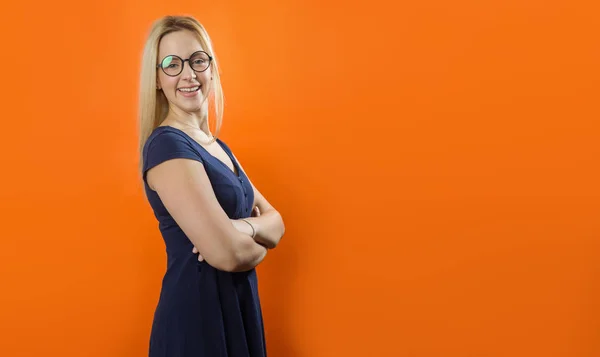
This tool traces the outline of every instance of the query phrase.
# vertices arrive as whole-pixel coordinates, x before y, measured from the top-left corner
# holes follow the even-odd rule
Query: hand
[[[252,217],[259,217],[260,215],[260,209],[256,205],[252,211],[251,216]],[[247,228],[243,225],[248,225],[244,222],[241,223],[244,223],[237,226],[236,225],[235,220],[234,222],[234,226],[240,231],[244,233],[245,233],[245,228]],[[194,245],[193,250],[193,254],[198,254],[198,261],[203,261],[204,259],[201,254],[200,255],[198,250]]]
[[[260,208],[259,210],[258,206],[255,206],[253,210],[252,209],[251,217],[259,217],[260,215]]]
[[[200,261],[200,262],[204,260],[204,259],[201,254],[198,254],[198,261]],[[195,254],[199,253],[196,247],[194,245],[193,249],[193,253]]]

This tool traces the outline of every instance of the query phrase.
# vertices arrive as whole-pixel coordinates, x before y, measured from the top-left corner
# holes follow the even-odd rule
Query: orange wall
[[[211,32],[222,65],[227,107],[223,135],[260,189],[283,214],[288,230],[281,245],[259,268],[270,356],[294,357],[369,356],[451,357],[600,356],[599,271],[600,199],[599,50],[599,6],[594,0],[420,1],[200,1],[111,0],[102,2],[8,2],[0,15],[3,123],[0,210],[2,225],[0,256],[0,357],[145,357],[151,319],[165,265],[163,245],[154,219],[136,181],[136,108],[139,57],[150,21],[167,13],[189,13],[198,17]]]

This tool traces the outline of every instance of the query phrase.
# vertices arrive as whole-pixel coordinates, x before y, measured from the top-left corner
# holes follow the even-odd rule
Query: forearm
[[[235,244],[234,249],[234,263],[231,271],[236,272],[247,271],[255,267],[263,261],[267,253],[267,248],[259,244],[252,239],[252,237],[240,232],[238,239]]]
[[[245,218],[254,228],[256,232],[254,239],[259,243],[270,249],[275,248],[279,242],[285,231],[285,229],[281,215],[276,210],[273,210],[263,213],[258,217]]]

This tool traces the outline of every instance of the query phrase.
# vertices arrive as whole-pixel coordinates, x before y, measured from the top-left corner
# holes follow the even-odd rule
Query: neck
[[[178,110],[174,108],[170,108],[169,112],[166,118],[165,117],[164,123],[170,123],[174,124],[181,129],[187,129],[198,130],[203,132],[208,136],[212,136],[208,126],[207,117],[202,115],[201,113],[182,113]]]

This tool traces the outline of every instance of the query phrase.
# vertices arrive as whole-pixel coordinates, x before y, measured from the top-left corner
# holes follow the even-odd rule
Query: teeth
[[[181,88],[178,90],[185,92],[193,92],[198,90],[199,88],[199,86],[195,86],[197,87],[187,88]]]

